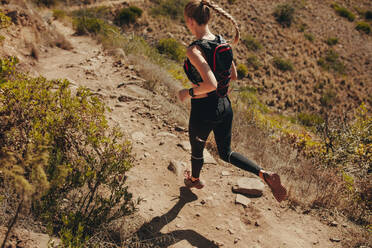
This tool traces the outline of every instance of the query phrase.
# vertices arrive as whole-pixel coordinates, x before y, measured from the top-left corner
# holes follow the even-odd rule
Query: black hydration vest
[[[203,39],[192,42],[190,46],[198,45],[203,51],[207,61],[215,76],[218,83],[217,87],[216,92],[219,97],[223,97],[227,95],[228,91],[229,82],[231,78],[231,67],[233,59],[233,55],[231,46],[218,34],[214,40],[207,40]],[[190,81],[194,84],[198,85],[202,82],[202,78],[197,70],[191,63],[189,59],[187,58],[184,63],[184,69],[187,76]]]

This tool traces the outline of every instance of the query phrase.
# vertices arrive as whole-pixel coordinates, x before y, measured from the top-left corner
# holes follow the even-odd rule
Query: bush
[[[371,32],[371,28],[369,24],[365,22],[358,22],[355,28],[356,28],[356,30],[364,32],[364,33],[369,34]]]
[[[247,50],[254,51],[258,51],[262,49],[262,46],[260,42],[256,40],[253,36],[249,35],[247,35],[242,38],[242,40],[243,44],[249,49]]]
[[[72,15],[76,17],[82,17],[95,18],[107,20],[111,19],[112,15],[110,8],[111,7],[101,6],[100,7],[84,8],[74,11],[72,11]]]
[[[329,37],[326,41],[326,43],[330,46],[336,45],[338,42],[338,38],[336,37]]]
[[[131,7],[121,9],[115,18],[115,23],[116,23],[121,26],[122,25],[126,24],[135,23],[139,17],[141,17],[143,10],[138,7],[134,6],[129,6]]]
[[[77,17],[79,18],[74,18],[73,22],[73,26],[76,31],[76,33],[77,35],[94,34],[96,35],[104,29],[105,25],[104,21],[96,18],[82,17]]]
[[[306,33],[305,32],[304,37],[311,42],[313,42],[315,40],[315,36],[311,33]]]
[[[369,10],[365,12],[364,16],[366,20],[371,20],[372,18],[372,11],[370,10]]]
[[[229,5],[230,4],[233,4],[237,1],[235,0],[228,0]]]
[[[248,70],[247,66],[243,64],[239,64],[237,67],[237,70],[238,78],[241,79],[247,76],[248,72]]]
[[[290,4],[284,4],[282,5],[278,5],[275,10],[273,14],[277,22],[279,22],[282,26],[289,27],[290,27],[292,23],[294,18],[295,8]]]
[[[38,5],[42,5],[48,7],[49,7],[53,6],[57,4],[58,0],[34,0],[34,2]]]
[[[11,23],[11,18],[6,15],[1,11],[0,12],[0,29],[6,28],[10,26],[12,22]]]
[[[252,55],[247,58],[247,65],[248,67],[252,67],[254,70],[258,70],[262,65],[263,64],[259,61],[257,56]]]
[[[328,70],[328,71],[332,70],[332,71],[340,73],[344,73],[345,69],[345,67],[343,63],[339,60],[339,56],[337,52],[331,49],[326,52],[326,56],[325,57],[318,60],[318,65],[319,65],[324,69]]]
[[[66,17],[66,12],[62,10],[54,9],[53,12],[53,18],[59,20],[60,20]]]
[[[151,9],[151,13],[156,16],[162,16],[169,17],[174,20],[183,20],[183,14],[184,7],[188,2],[188,0],[160,0],[156,2],[156,7],[155,7]]]
[[[339,4],[333,3],[332,6],[334,10],[335,10],[337,14],[348,19],[348,20],[352,22],[353,21],[355,20],[355,14],[354,14],[350,11],[344,7],[337,5]]]
[[[183,61],[186,56],[186,50],[184,46],[182,45],[176,40],[172,38],[166,38],[159,40],[157,47],[158,51],[161,53],[166,55],[170,58],[176,61],[181,62]]]
[[[76,96],[71,95],[68,80],[59,80],[49,81],[42,77],[32,78],[26,75],[17,74],[12,66],[13,62],[1,59],[2,73],[0,88],[0,151],[14,154],[13,157],[22,156],[8,170],[17,173],[17,178],[8,173],[7,180],[17,179],[23,193],[26,189],[40,197],[32,198],[31,213],[48,225],[53,234],[59,234],[64,247],[70,247],[78,243],[84,243],[87,238],[92,235],[103,226],[134,211],[134,205],[131,194],[127,190],[125,173],[132,165],[131,146],[119,129],[109,127],[104,113],[106,108],[101,101],[86,89],[82,88],[77,89]],[[34,188],[27,186],[27,181],[31,182]],[[15,160],[8,156],[8,162]],[[79,241],[69,239],[78,237]],[[2,169],[4,164],[2,160]]]
[[[300,113],[297,116],[297,118],[300,122],[302,124],[309,127],[315,127],[323,123],[324,121],[322,117],[316,114]]]
[[[276,56],[273,60],[273,63],[276,68],[282,71],[294,71],[294,67],[291,61],[289,60],[284,59],[277,57]]]

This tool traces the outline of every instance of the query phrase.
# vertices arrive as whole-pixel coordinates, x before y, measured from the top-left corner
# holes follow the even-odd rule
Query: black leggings
[[[189,123],[189,135],[192,151],[191,161],[192,165],[192,176],[198,179],[204,162],[203,153],[206,141],[211,131],[213,130],[219,154],[221,159],[234,165],[242,169],[253,173],[258,176],[261,169],[259,166],[239,153],[231,151],[231,133],[233,116],[233,112],[231,107],[231,103],[228,97],[219,98],[218,96],[212,95],[201,99],[191,99],[191,111]]]

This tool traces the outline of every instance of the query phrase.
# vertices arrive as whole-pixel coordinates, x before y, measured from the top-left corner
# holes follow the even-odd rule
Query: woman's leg
[[[189,138],[191,146],[191,153],[192,175],[193,178],[199,178],[202,167],[204,162],[203,153],[205,146],[206,141],[212,129],[212,126],[205,122],[197,115],[192,112],[190,116],[189,125]]]
[[[261,169],[257,164],[240,154],[236,152],[231,151],[231,134],[232,128],[233,112],[230,103],[227,103],[224,115],[222,122],[217,125],[213,129],[217,146],[219,153],[221,159],[234,165],[237,167],[255,174],[258,176]]]

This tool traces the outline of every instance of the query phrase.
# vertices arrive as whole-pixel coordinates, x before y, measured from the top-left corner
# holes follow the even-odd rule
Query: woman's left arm
[[[187,56],[192,64],[197,70],[202,78],[203,82],[197,86],[193,86],[194,95],[200,95],[208,93],[216,90],[218,84],[213,72],[210,67],[203,55],[201,49],[197,46],[193,46],[188,48],[187,52]],[[183,101],[191,97],[187,88],[179,92],[179,97],[181,101]]]

